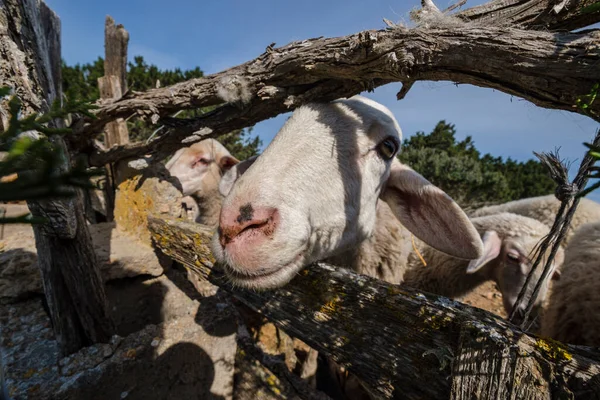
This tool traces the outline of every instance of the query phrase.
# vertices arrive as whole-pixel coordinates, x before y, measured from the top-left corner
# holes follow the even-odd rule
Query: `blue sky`
[[[258,57],[272,41],[281,46],[293,41],[322,36],[342,36],[363,30],[384,28],[382,18],[398,21],[408,21],[408,12],[419,5],[418,0],[362,0],[330,0],[294,2],[277,0],[231,1],[226,0],[210,1],[173,0],[168,2],[152,0],[105,0],[101,1],[45,0],[62,20],[62,54],[68,64],[89,62],[104,54],[104,20],[107,13],[130,32],[129,56],[143,55],[147,62],[166,68],[190,69],[198,66],[208,75]],[[533,159],[533,151],[550,151],[559,146],[562,157],[575,162],[571,172],[577,167],[585,150],[581,142],[591,141],[599,125],[592,120],[574,113],[539,108],[529,102],[494,90],[449,82],[423,82],[415,84],[404,100],[397,102],[395,95],[402,85],[391,84],[363,94],[389,107],[396,116],[406,137],[420,131],[429,132],[440,119],[456,124],[459,140],[471,134],[479,151],[520,160]],[[286,114],[255,125],[254,133],[259,134],[266,146],[286,119]],[[442,9],[452,3],[445,0],[435,3]],[[473,6],[485,2],[470,0],[466,5]],[[600,194],[592,197],[600,201]]]

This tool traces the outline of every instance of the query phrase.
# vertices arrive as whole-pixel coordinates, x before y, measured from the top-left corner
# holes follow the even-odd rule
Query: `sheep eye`
[[[393,158],[396,153],[398,146],[397,142],[391,138],[387,138],[380,143],[377,148],[378,152],[383,159],[388,160]]]
[[[508,254],[507,252],[507,256],[511,261],[518,262],[520,261],[518,254],[517,254],[510,252]]]
[[[207,159],[202,157],[202,158],[197,159],[192,165],[193,168],[199,164],[206,165],[210,164],[210,160]]]

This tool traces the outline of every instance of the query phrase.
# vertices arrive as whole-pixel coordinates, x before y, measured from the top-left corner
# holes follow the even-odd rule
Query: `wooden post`
[[[120,98],[127,90],[127,50],[129,38],[129,34],[121,24],[117,25],[112,17],[107,15],[105,22],[105,45],[104,76],[98,79],[100,98],[115,100]],[[110,200],[115,198],[115,190],[124,178],[121,170],[125,167],[123,162],[106,165],[108,186],[104,189],[108,192],[106,196],[107,202],[107,219],[111,222],[114,218],[114,202]],[[129,136],[126,122],[123,118],[119,118],[114,121],[109,122],[104,129],[105,144],[106,148],[129,143]]]
[[[81,191],[77,197],[66,200],[51,200],[27,202],[33,215],[46,218],[48,222],[34,227],[39,266],[55,335],[62,355],[70,354],[89,344],[108,341],[115,329],[109,316],[105,291],[100,275],[99,267],[84,216],[84,211]],[[0,83],[13,87],[23,104],[22,112],[25,116],[33,112],[43,112],[49,110],[49,104],[61,95],[60,21],[57,15],[41,0],[1,0],[0,5],[0,52],[3,56],[3,62],[0,66]],[[61,168],[67,168],[71,160],[62,137],[55,136],[50,139],[63,149],[65,157]],[[60,126],[60,122],[56,122],[54,126]]]

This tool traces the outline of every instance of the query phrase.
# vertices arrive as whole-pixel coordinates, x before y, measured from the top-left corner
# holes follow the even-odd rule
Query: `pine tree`
[[[472,137],[468,136],[463,140],[457,142],[455,126],[441,120],[428,135],[419,131],[413,136],[404,140],[399,159],[413,168],[437,186],[444,190],[462,206],[467,207],[484,203],[501,203],[507,201],[553,193],[555,185],[544,166],[538,161],[517,162],[508,157],[504,162],[501,157],[494,157],[489,154],[482,155],[475,147]]]

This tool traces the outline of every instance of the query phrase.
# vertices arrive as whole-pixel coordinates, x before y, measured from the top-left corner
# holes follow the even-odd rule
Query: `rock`
[[[42,293],[42,287],[39,269],[37,266],[37,255],[34,249],[10,249],[0,249],[0,299],[18,299],[26,296],[32,293]]]
[[[6,367],[7,383],[11,396],[15,399],[118,399],[122,398],[133,399],[171,398],[176,399],[232,399],[237,327],[228,298],[220,293],[208,298],[198,296],[182,274],[172,270],[168,275],[149,280],[117,281],[108,284],[108,295],[119,331],[136,329],[136,324],[143,325],[152,315],[156,322],[131,333],[113,337],[109,343],[99,344],[85,348],[71,356],[60,359],[56,343],[53,338],[49,320],[37,298],[15,304],[0,305],[1,343]]]
[[[161,253],[157,252],[150,246],[140,242],[130,235],[117,229],[114,223],[102,223],[89,226],[90,232],[104,281],[144,275],[157,276],[163,274],[164,270],[172,265],[172,261]],[[37,264],[37,253],[33,231],[29,225],[19,224],[6,226],[3,239],[0,240],[0,301],[14,301],[38,293],[43,293],[40,274]],[[6,215],[20,215],[27,212],[26,206],[13,207],[13,205],[3,205],[11,211]]]
[[[136,171],[134,175],[120,184],[115,197],[115,205],[114,216],[119,229],[128,233],[142,242],[150,246],[152,243],[147,224],[148,215],[165,216],[179,218],[182,211],[181,203],[183,196],[180,190],[181,186],[178,180],[170,176],[163,164],[157,163],[141,171]]]
[[[96,189],[92,189],[88,190],[88,194],[90,202],[91,208],[96,212],[106,217],[108,216],[108,207],[106,199],[105,184],[104,180],[106,179],[106,175],[100,175],[102,176],[93,177],[89,180],[96,186]]]
[[[92,239],[97,257],[100,264],[100,268],[105,281],[143,275],[160,276],[172,263],[172,261],[161,253],[155,251],[152,247],[137,240],[130,235],[116,228],[114,223],[102,223],[89,226]]]
[[[44,310],[40,299],[36,298],[13,305],[6,305],[0,306],[0,346],[2,350],[9,394],[14,400],[30,398],[39,398],[47,386],[49,382],[53,382],[58,374],[58,368],[56,362],[59,356],[59,350],[52,331],[50,321]]]

